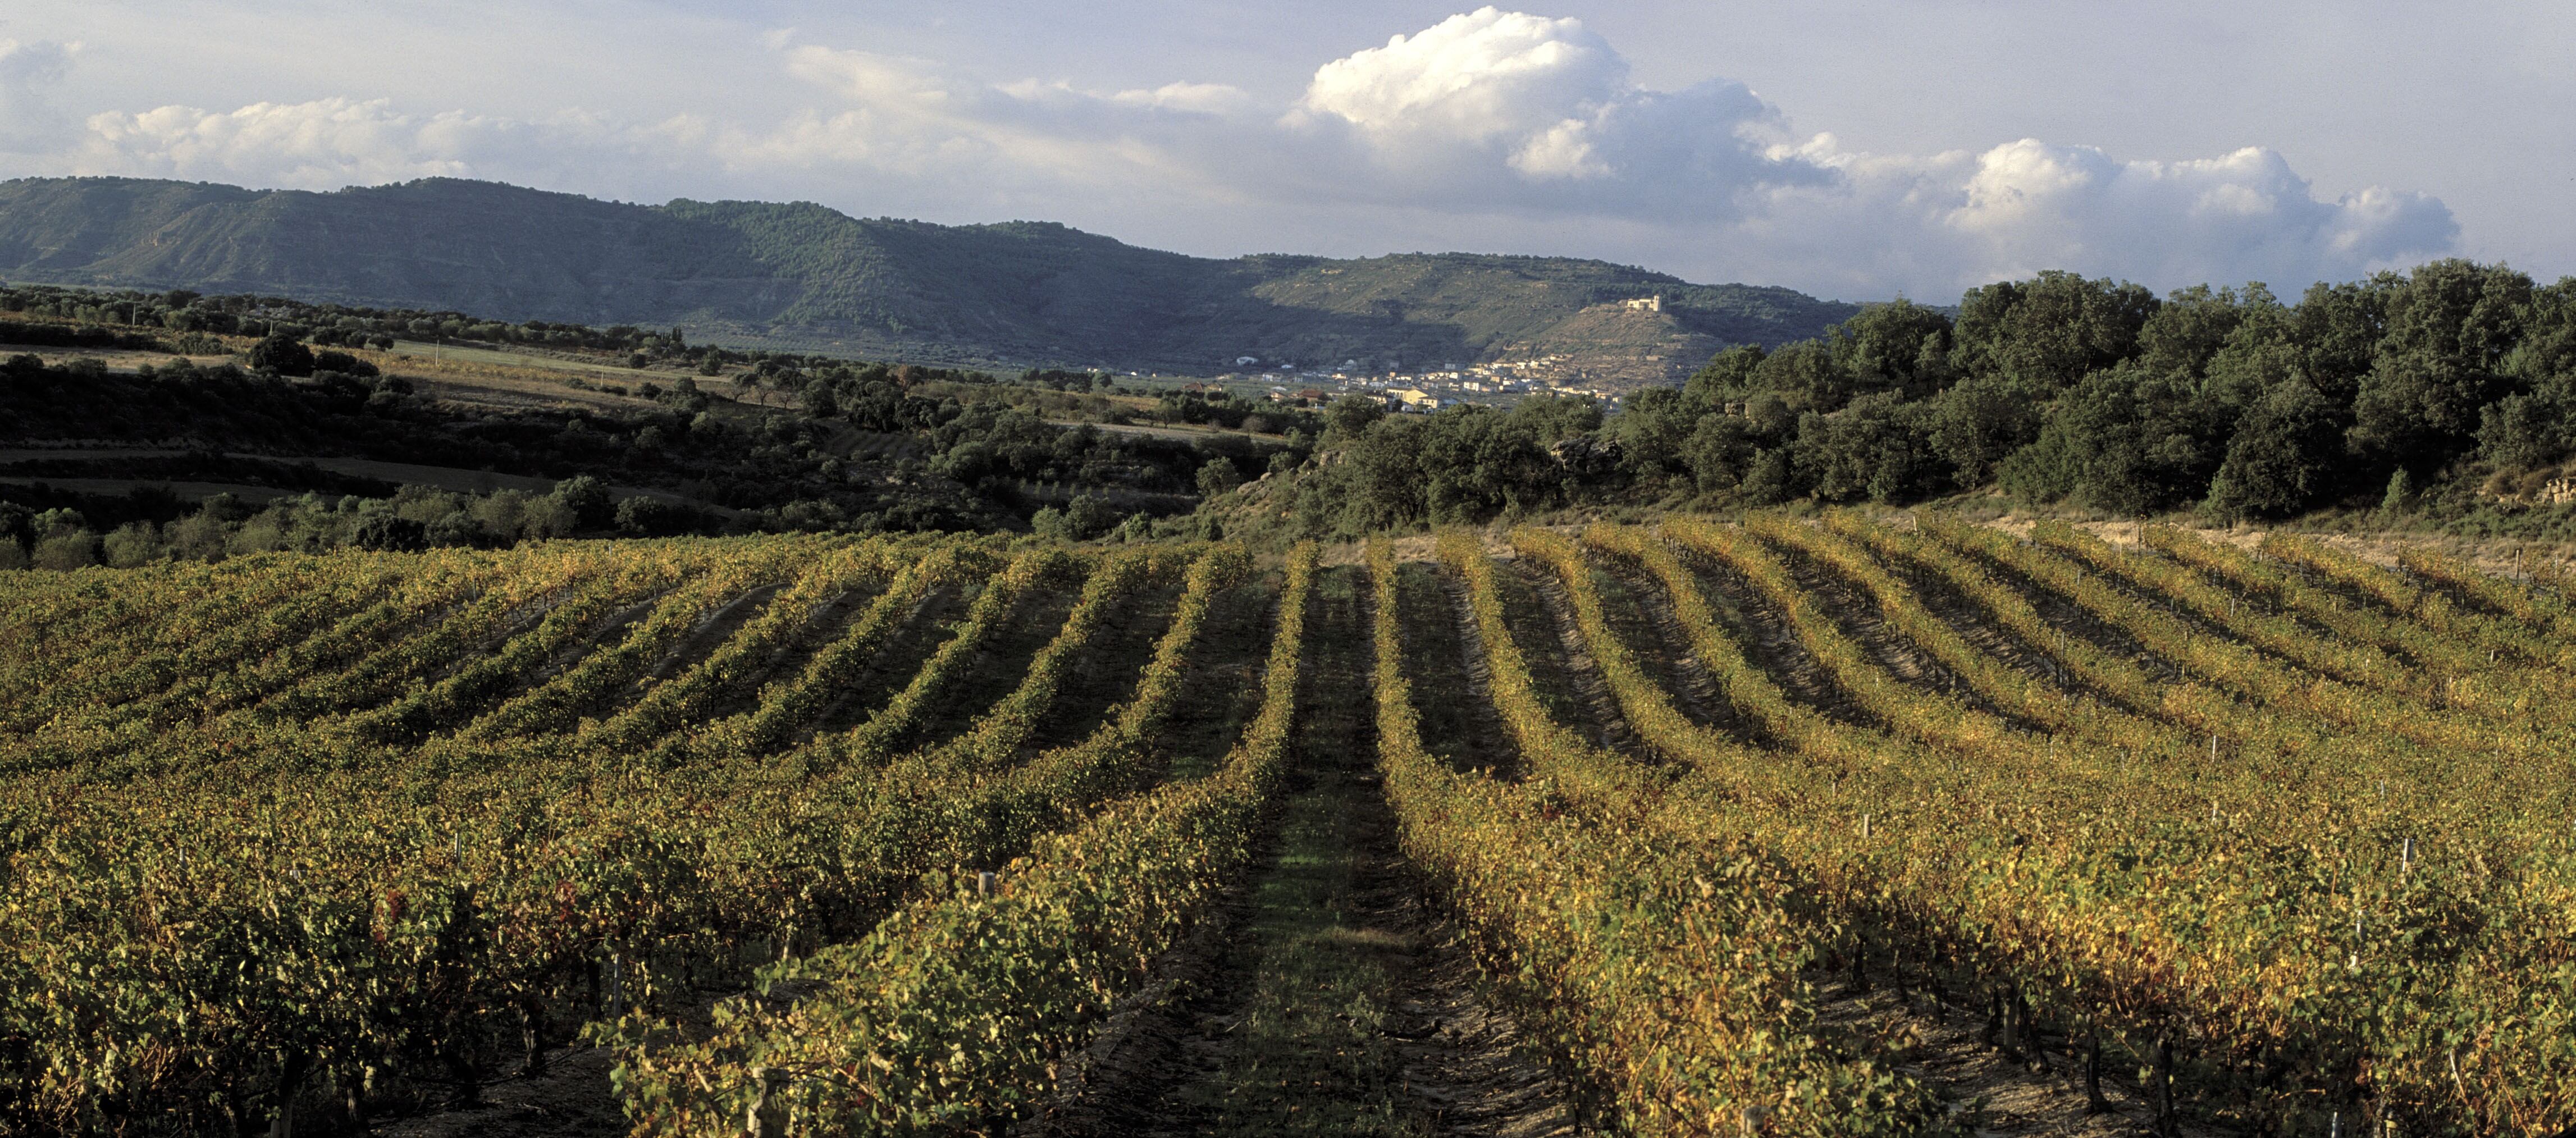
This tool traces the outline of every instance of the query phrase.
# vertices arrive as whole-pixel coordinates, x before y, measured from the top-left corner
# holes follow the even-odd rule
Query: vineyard
[[[0,1131],[74,1134],[347,1134],[466,1110],[590,1060],[610,1130],[642,1134],[1486,1133],[1506,1082],[1535,1134],[1844,1135],[1997,1132],[2318,1135],[2576,1134],[2576,593],[2546,570],[2499,575],[2420,549],[2384,564],[2286,533],[2243,546],[2147,525],[2132,548],[2053,522],[2016,534],[1941,517],[1835,515],[1482,532],[1263,557],[1227,543],[1050,544],[1023,538],[782,536],[248,557],[136,569],[0,573]],[[1388,866],[1336,885],[1311,869],[1380,831]],[[1482,1059],[1457,1042],[1468,1022],[1498,1024]]]

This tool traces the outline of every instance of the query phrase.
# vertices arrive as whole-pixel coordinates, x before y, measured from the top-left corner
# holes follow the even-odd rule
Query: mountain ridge
[[[1722,345],[1802,340],[1860,308],[1770,286],[1694,284],[1669,274],[1594,260],[1501,254],[1417,253],[1353,259],[1275,253],[1218,259],[1145,248],[1052,222],[1018,221],[963,225],[852,216],[815,203],[675,200],[655,206],[445,177],[319,193],[114,177],[0,181],[0,279],[284,295],[312,301],[461,310],[492,318],[683,326],[700,335],[831,341],[861,355],[985,366],[1092,366],[1211,373],[1250,355],[1266,363],[1404,369],[1548,356],[1611,387],[1675,381]]]

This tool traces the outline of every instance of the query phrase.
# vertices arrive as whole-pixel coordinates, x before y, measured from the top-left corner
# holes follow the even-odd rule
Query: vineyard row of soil
[[[2285,533],[2242,546],[2148,525],[2132,550],[2053,522],[2016,534],[1944,518],[1837,515],[1469,533],[1264,559],[1222,542],[1075,546],[996,538],[780,536],[301,556],[0,578],[0,1128],[22,1133],[341,1134],[471,1115],[509,1087],[568,1085],[596,1109],[557,1128],[652,1135],[1380,1133],[2561,1135],[2576,1121],[2576,592],[2415,550],[2386,565]]]

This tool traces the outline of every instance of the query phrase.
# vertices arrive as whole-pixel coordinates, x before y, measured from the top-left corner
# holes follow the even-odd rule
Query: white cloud
[[[70,120],[50,99],[49,90],[61,82],[79,45],[45,41],[26,43],[0,37],[0,152],[31,153],[62,144],[69,134]]]
[[[1385,47],[1364,50],[1319,67],[1299,108],[1307,113],[1338,117],[1374,137],[1400,141],[1428,138],[1443,143],[1516,144],[1553,126],[1570,111],[1606,103],[1627,90],[1627,65],[1605,42],[1572,19],[1550,19],[1489,8],[1455,16],[1417,34],[1393,36]]]
[[[1150,90],[1125,90],[1110,97],[1118,103],[1213,115],[1232,115],[1250,111],[1257,105],[1251,96],[1240,88],[1223,84],[1175,82]]]
[[[2327,201],[2275,151],[2249,147],[2218,158],[2168,162],[2118,159],[2095,148],[2020,139],[1977,154],[1954,152],[1922,157],[1849,153],[1828,134],[1795,149],[1839,174],[1831,185],[1779,191],[1766,200],[1760,221],[1745,231],[1774,272],[1793,264],[1829,265],[1848,291],[1891,283],[1942,296],[1977,283],[2059,268],[2135,279],[2160,287],[2262,280],[2292,289],[2316,279],[2342,279],[2451,248],[2459,230],[2447,207],[2431,197],[2378,187]]]
[[[1793,140],[1784,114],[1741,83],[1709,82],[1669,92],[1641,87],[1616,49],[1583,24],[1487,7],[1320,65],[1297,98],[1267,101],[1232,85],[1188,81],[1104,90],[1035,79],[998,83],[938,62],[799,42],[791,29],[760,36],[781,75],[800,86],[802,109],[756,123],[700,111],[642,123],[577,111],[532,118],[405,110],[385,100],[328,99],[211,111],[181,106],[97,114],[28,148],[46,171],[196,178],[310,188],[453,174],[593,193],[811,197],[861,213],[914,209],[952,220],[1052,216],[1149,244],[1195,233],[1200,245],[1421,248],[1429,241],[1613,257],[1706,278],[1780,282],[1852,298],[1906,291],[1942,299],[1971,284],[2059,267],[2164,286],[2263,279],[2290,288],[2452,248],[2458,229],[2441,201],[2380,187],[2324,198],[2276,152],[2255,147],[2208,159],[2153,162],[2026,138],[1979,151],[1880,155],[1844,149],[1831,134]],[[42,123],[46,85],[60,79],[70,49],[0,41],[0,152],[11,149],[10,123]]]
[[[519,180],[561,177],[589,162],[611,160],[633,163],[651,151],[654,134],[573,111],[539,122],[447,112],[420,116],[395,109],[388,101],[335,98],[293,104],[261,103],[223,112],[173,105],[137,113],[103,113],[89,117],[84,143],[69,158],[72,172],[242,181],[260,185],[321,189],[439,176]]]
[[[1323,65],[1282,125],[1302,134],[1341,132],[1358,145],[1354,165],[1386,175],[1402,187],[1394,199],[1471,208],[1509,208],[1691,218],[1703,223],[1734,214],[1741,193],[1754,187],[1816,183],[1825,173],[1796,155],[1774,155],[1767,143],[1783,122],[1779,113],[1741,84],[1704,84],[1669,94],[1634,85],[1625,59],[1578,21],[1509,13],[1487,7]]]

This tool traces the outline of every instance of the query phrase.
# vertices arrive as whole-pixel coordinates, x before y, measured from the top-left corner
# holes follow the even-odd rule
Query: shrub
[[[252,368],[290,377],[310,376],[316,369],[316,358],[309,348],[293,337],[277,331],[265,337],[250,349],[247,357]]]
[[[99,541],[96,535],[86,530],[77,530],[39,540],[34,553],[34,564],[40,568],[55,570],[70,570],[99,564]]]
[[[105,563],[118,568],[136,567],[159,560],[164,556],[165,548],[155,526],[148,521],[131,523],[121,526],[103,540]]]
[[[396,516],[375,516],[367,519],[358,527],[352,542],[362,549],[382,551],[415,552],[426,550],[430,545],[428,527],[420,521]]]

